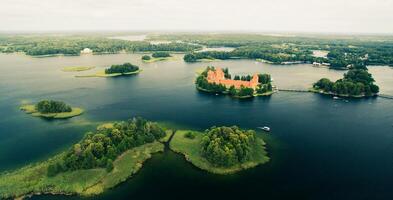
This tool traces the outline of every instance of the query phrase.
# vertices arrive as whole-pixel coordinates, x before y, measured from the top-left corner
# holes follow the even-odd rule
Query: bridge
[[[382,94],[378,94],[378,98],[379,97],[387,99],[393,99],[393,95]]]

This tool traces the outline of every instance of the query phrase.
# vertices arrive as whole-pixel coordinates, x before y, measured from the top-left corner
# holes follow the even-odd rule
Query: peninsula
[[[268,96],[273,94],[273,88],[271,82],[271,78],[269,74],[255,74],[252,76],[236,76],[232,79],[227,68],[224,69],[220,68],[211,67],[207,67],[197,78],[196,82],[196,86],[198,90],[211,93],[222,94],[227,94],[233,97],[238,98],[250,98],[256,96]]]
[[[153,153],[162,152],[165,146],[157,140],[164,137],[166,133],[159,125],[141,118],[134,118],[134,119],[101,126],[97,127],[96,131],[87,133],[85,137],[79,142],[64,152],[57,155],[46,161],[40,163],[29,165],[15,171],[4,173],[0,175],[0,198],[17,198],[29,195],[48,194],[63,194],[68,195],[75,194],[87,196],[99,194],[106,190],[115,186],[135,174],[142,166],[143,162],[150,158]]]
[[[16,170],[0,174],[0,198],[22,198],[26,196],[44,194],[54,194],[90,196],[99,194],[115,186],[131,177],[141,169],[143,163],[150,158],[152,154],[164,151],[164,143],[169,143],[170,149],[185,156],[187,160],[199,168],[215,174],[230,174],[266,163],[270,160],[266,151],[265,142],[252,130],[243,130],[235,126],[229,127],[214,127],[207,129],[204,133],[190,130],[184,130],[176,131],[170,128],[165,128],[160,124],[137,117],[130,120],[103,124],[97,127],[95,131],[88,132],[82,140],[63,152],[43,162],[32,164]]]
[[[50,100],[43,100],[34,105],[29,104],[23,105],[19,108],[28,114],[31,114],[32,116],[39,117],[57,119],[62,119],[74,117],[82,114],[84,111],[83,109],[75,107],[72,107],[64,103],[65,102]]]

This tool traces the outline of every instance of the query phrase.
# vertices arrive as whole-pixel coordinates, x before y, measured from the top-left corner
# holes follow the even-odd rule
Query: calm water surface
[[[343,72],[304,65],[276,66],[247,60],[239,60],[186,64],[181,59],[181,55],[176,55],[179,59],[175,61],[145,64],[140,62],[140,55],[121,54],[113,55],[65,57],[35,58],[14,54],[1,54],[0,62],[0,171],[6,171],[48,158],[63,150],[83,137],[84,132],[94,129],[96,124],[104,121],[123,120],[137,115],[153,120],[170,122],[196,129],[204,129],[214,125],[238,125],[244,128],[251,128],[268,125],[272,130],[271,135],[265,135],[272,160],[268,164],[233,175],[223,176],[209,174],[197,169],[185,161],[181,156],[168,151],[154,156],[148,161],[137,175],[119,186],[93,199],[231,199],[239,198],[246,199],[256,198],[275,199],[393,199],[392,185],[393,171],[393,101],[379,98],[344,101],[314,94],[281,92],[270,97],[241,101],[222,96],[207,95],[196,91],[193,84],[196,70],[207,65],[228,67],[233,74],[245,74],[257,72],[271,73],[278,88],[307,89],[314,82],[322,77],[328,77],[334,80],[342,77]],[[61,100],[73,105],[87,109],[84,115],[67,120],[57,121],[46,120],[29,116],[18,110],[20,103],[34,102],[45,98]],[[96,70],[118,63],[131,62],[141,66],[143,72],[137,76],[114,78],[74,78],[75,72],[66,73],[61,71],[62,66],[96,66]],[[369,67],[383,93],[393,95],[393,69],[388,67]],[[79,199],[80,197],[46,196],[37,196],[32,199]]]

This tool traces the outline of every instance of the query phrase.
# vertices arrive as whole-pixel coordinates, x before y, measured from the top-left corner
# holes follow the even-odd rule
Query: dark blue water
[[[271,135],[266,136],[271,162],[265,165],[233,175],[225,176],[213,175],[200,170],[185,161],[182,156],[169,151],[154,156],[148,161],[137,175],[119,186],[92,199],[233,199],[237,198],[252,199],[393,199],[392,182],[393,176],[393,101],[379,98],[344,101],[314,94],[281,92],[270,97],[264,97],[241,101],[223,96],[214,96],[196,92],[193,83],[196,69],[207,65],[207,63],[187,64],[181,61],[146,64],[139,63],[140,55],[117,55],[41,58],[41,59],[12,55],[0,55],[0,171],[10,170],[32,162],[43,160],[63,150],[81,138],[86,130],[91,130],[97,123],[116,120],[124,120],[133,116],[142,116],[151,120],[170,122],[201,130],[214,125],[236,125],[246,128],[269,125],[272,130]],[[238,73],[267,72],[272,74],[277,86],[284,88],[306,88],[321,77],[339,78],[343,72],[319,68],[314,68],[308,65],[286,66],[274,66],[242,60],[210,63],[224,67],[230,67],[231,71]],[[21,102],[34,102],[43,98],[57,99],[87,109],[84,115],[64,121],[49,121],[29,116],[17,110]],[[111,64],[120,63],[130,61],[140,65],[144,71],[138,76],[114,78],[73,78],[74,73],[65,73],[60,71],[61,67],[73,65],[92,65],[101,68]],[[78,199],[82,197],[38,196],[32,199]],[[378,83],[388,92],[393,86],[385,85],[383,79],[377,79]],[[393,70],[382,68],[392,74]]]

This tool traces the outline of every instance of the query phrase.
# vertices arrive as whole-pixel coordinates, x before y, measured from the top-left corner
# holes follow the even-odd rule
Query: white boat
[[[332,98],[336,100],[340,98],[336,96],[334,96],[334,97]]]
[[[259,129],[269,132],[270,130],[270,128],[266,126],[262,127],[258,127]]]

